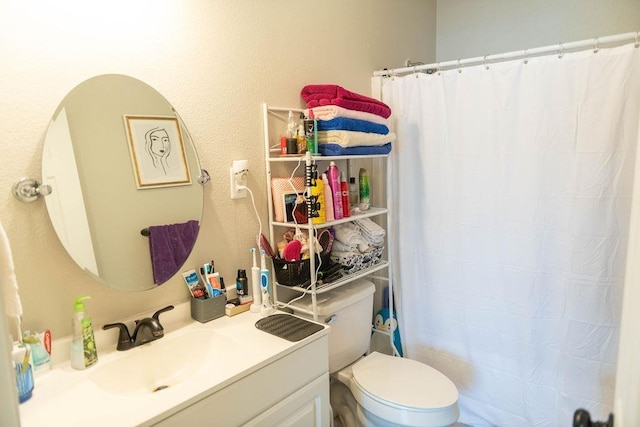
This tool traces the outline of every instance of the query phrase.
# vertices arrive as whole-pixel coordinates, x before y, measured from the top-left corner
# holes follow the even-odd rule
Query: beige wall
[[[92,2],[69,0],[54,2],[27,2],[20,0],[4,0],[0,6],[0,55],[3,65],[0,83],[0,128],[3,132],[0,177],[0,219],[10,239],[24,310],[24,329],[50,328],[55,338],[69,334],[74,296],[92,295],[87,306],[97,326],[187,299],[188,292],[179,275],[155,290],[143,292],[114,291],[98,284],[76,266],[59,242],[50,223],[43,199],[29,204],[17,201],[11,194],[11,185],[23,176],[40,179],[42,142],[51,116],[68,91],[89,77],[107,73],[127,74],[151,85],[171,102],[187,124],[204,168],[210,172],[214,183],[205,189],[205,210],[199,242],[187,263],[192,269],[212,258],[227,281],[233,283],[237,269],[250,267],[249,249],[259,228],[249,199],[233,201],[229,198],[228,170],[233,159],[248,159],[250,167],[249,185],[254,191],[262,219],[266,223],[266,206],[261,112],[262,101],[275,105],[301,107],[299,91],[307,83],[336,83],[362,93],[369,93],[371,71],[404,63],[407,58],[435,59],[435,1],[332,0],[316,3],[287,0],[164,0]]]
[[[640,30],[640,0],[437,0],[437,61],[446,61],[545,46]]]

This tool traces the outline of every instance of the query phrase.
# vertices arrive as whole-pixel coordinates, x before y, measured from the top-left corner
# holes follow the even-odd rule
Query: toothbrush
[[[256,249],[251,246],[250,251],[252,253],[253,261],[253,265],[251,269],[252,291],[253,302],[250,307],[250,311],[253,313],[259,313],[261,310],[261,289],[260,285],[261,275],[260,269],[257,265],[256,258]]]
[[[262,248],[260,252],[261,256],[260,276],[261,296],[262,294],[261,314],[270,314],[273,310],[270,300],[269,290],[270,280],[270,273],[266,266],[265,252]]]

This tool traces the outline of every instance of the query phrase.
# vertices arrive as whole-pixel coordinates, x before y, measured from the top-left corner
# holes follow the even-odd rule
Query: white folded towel
[[[358,226],[353,223],[344,223],[334,226],[335,236],[335,240],[341,242],[347,246],[357,248],[357,251],[363,253],[370,250],[370,245],[364,238]]]
[[[21,340],[20,322],[23,311],[18,291],[18,287],[10,245],[5,230],[0,222],[0,288],[2,288],[4,304],[5,304],[5,312],[8,317],[14,319],[18,328],[16,339]]]
[[[383,228],[368,218],[362,218],[354,221],[360,229],[364,240],[374,246],[380,246],[384,245],[384,238],[387,232]]]
[[[371,113],[348,109],[334,105],[326,105],[312,108],[315,118],[319,120],[329,120],[340,117],[343,118],[348,118],[362,120],[384,125],[389,127],[389,120],[382,117]],[[305,109],[304,113],[306,117],[309,117],[309,109]]]

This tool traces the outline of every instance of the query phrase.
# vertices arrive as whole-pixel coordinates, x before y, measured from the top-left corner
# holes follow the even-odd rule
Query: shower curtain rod
[[[552,53],[556,53],[561,57],[565,52],[587,48],[592,48],[596,53],[601,45],[625,42],[635,40],[635,47],[640,47],[640,33],[637,31],[628,33],[602,37],[567,43],[560,43],[555,45],[509,52],[501,54],[494,54],[477,57],[435,63],[422,65],[409,66],[401,68],[374,71],[373,76],[378,77],[387,76],[424,71],[431,73],[438,70],[458,68],[472,65],[493,63],[505,60],[517,58],[527,58]]]

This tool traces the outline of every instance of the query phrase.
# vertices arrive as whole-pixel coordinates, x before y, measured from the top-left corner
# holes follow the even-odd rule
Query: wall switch
[[[240,187],[246,187],[247,183],[248,171],[248,160],[234,160],[230,169],[230,193],[231,199],[238,199],[247,197],[247,190]]]

